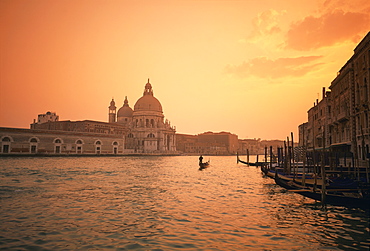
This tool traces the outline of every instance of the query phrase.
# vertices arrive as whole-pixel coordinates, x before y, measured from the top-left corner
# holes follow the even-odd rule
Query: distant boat
[[[200,162],[199,165],[199,170],[202,170],[208,167],[209,167],[210,163],[210,160],[206,162]]]

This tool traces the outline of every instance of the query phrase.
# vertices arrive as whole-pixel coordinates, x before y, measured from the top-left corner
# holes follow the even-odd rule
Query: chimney
[[[325,87],[323,87],[322,94],[322,99],[326,98],[325,97]]]

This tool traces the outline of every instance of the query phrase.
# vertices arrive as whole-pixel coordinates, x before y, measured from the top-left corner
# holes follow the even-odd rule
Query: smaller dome
[[[130,107],[122,107],[118,110],[117,117],[132,117],[133,111]]]
[[[122,117],[132,117],[133,113],[132,107],[131,109],[128,104],[127,96],[126,96],[124,101],[124,105],[119,109],[117,114],[117,118]]]

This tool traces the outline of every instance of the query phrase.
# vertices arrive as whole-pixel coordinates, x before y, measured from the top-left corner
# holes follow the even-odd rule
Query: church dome
[[[138,99],[135,105],[134,106],[134,111],[154,111],[163,113],[162,108],[162,107],[159,101],[153,96],[153,92],[151,84],[150,85],[149,80],[148,78],[148,82],[145,86],[145,89],[142,97]]]
[[[129,107],[127,97],[125,97],[124,104],[118,111],[117,116],[117,118],[122,117],[132,117],[133,113],[133,112],[132,108]]]

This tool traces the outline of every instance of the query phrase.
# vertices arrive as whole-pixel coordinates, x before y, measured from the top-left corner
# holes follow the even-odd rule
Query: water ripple
[[[273,180],[263,177],[257,168],[235,164],[235,157],[211,157],[213,164],[202,172],[198,170],[197,157],[183,157],[68,158],[3,158],[0,168],[0,222],[0,249],[9,250],[207,250],[367,250],[370,242],[368,213],[357,209],[329,206],[323,209],[320,204],[296,194],[289,193],[274,184]]]

